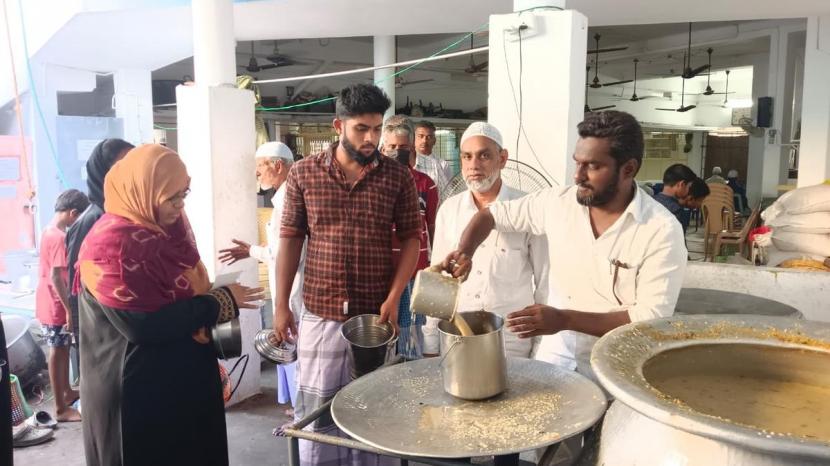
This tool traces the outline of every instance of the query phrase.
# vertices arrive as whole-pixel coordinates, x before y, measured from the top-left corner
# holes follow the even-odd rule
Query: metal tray
[[[443,390],[438,357],[382,368],[350,383],[335,396],[331,408],[332,417],[341,430],[367,444],[396,454],[437,458],[461,458],[474,456],[505,455],[547,446],[556,443],[590,428],[606,410],[606,399],[600,388],[580,374],[539,361],[515,358],[508,358],[508,390],[492,399],[477,401],[468,401],[454,398]]]

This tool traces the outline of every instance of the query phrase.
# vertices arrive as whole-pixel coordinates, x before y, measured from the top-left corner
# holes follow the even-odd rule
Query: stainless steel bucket
[[[239,319],[232,319],[230,321],[218,324],[211,328],[211,338],[218,358],[227,360],[240,357],[242,353],[242,346],[241,329]]]
[[[349,355],[352,365],[352,378],[356,379],[378,368],[395,357],[397,337],[391,324],[378,322],[379,316],[372,313],[353,317],[346,321],[341,328],[341,335],[348,342]]]
[[[458,398],[473,400],[486,399],[502,393],[507,387],[507,373],[503,331],[504,320],[496,314],[484,311],[460,313],[476,335],[463,337],[454,325],[448,321],[439,322],[440,346],[442,358],[441,368],[444,388],[446,392]]]

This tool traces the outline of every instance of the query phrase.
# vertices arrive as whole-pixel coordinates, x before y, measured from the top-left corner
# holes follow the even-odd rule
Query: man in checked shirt
[[[363,314],[380,314],[381,320],[397,327],[398,307],[401,295],[414,270],[418,256],[421,221],[415,184],[407,168],[396,161],[380,156],[378,149],[384,114],[391,101],[374,85],[359,84],[343,88],[338,95],[333,126],[340,138],[327,149],[294,164],[288,175],[277,263],[277,302],[275,306],[275,332],[280,340],[297,338],[297,376],[298,392],[294,419],[301,419],[328,401],[351,380],[346,341],[339,335],[342,324],[351,317]],[[300,441],[301,465],[374,465],[390,462],[388,458],[330,445]],[[303,294],[306,310],[298,326],[294,321],[288,299],[301,254],[303,242],[308,237]],[[323,416],[308,427],[315,432],[343,436],[329,416]],[[401,246],[400,261],[393,267],[391,237],[393,224]]]

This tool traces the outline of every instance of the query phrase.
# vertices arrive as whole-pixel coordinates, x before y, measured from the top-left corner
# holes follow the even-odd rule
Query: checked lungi
[[[298,388],[295,410],[295,422],[300,420],[333,398],[340,389],[351,381],[351,363],[348,356],[348,344],[340,333],[342,322],[323,319],[310,312],[304,312],[300,320],[298,342],[298,355],[296,373]],[[398,460],[342,447],[303,440],[299,440],[301,466],[390,466],[399,464]],[[328,411],[304,429],[312,432],[348,438],[335,424]]]

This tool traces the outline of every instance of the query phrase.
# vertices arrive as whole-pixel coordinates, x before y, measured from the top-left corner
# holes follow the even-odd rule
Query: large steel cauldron
[[[769,377],[777,381],[796,382],[822,391],[830,387],[830,324],[777,317],[747,316],[679,316],[626,325],[607,334],[595,345],[592,355],[592,366],[600,382],[616,399],[606,415],[601,432],[597,464],[614,465],[659,464],[709,465],[817,465],[830,463],[830,442],[828,438],[811,438],[785,431],[772,431],[755,421],[725,412],[732,408],[717,412],[700,401],[710,385],[701,379],[721,373],[728,377]],[[688,395],[679,395],[663,385],[666,375],[688,377],[680,387],[701,389],[686,390]],[[735,405],[749,400],[744,391],[721,388],[719,392],[710,395],[723,406],[729,396],[740,397]],[[813,416],[811,423],[830,421],[817,419],[818,410],[791,411],[794,416]],[[703,357],[685,360],[683,355],[696,353]]]

